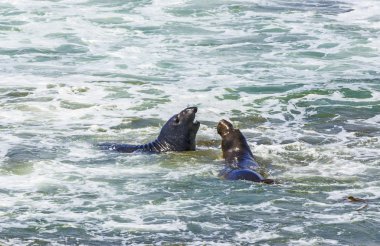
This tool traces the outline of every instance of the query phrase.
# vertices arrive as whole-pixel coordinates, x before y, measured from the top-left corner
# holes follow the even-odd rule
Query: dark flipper
[[[101,143],[103,144],[98,144],[98,147],[103,150],[110,150],[114,151],[127,153],[131,153],[139,149],[139,147],[135,145],[122,144],[106,143]]]
[[[277,181],[276,181],[272,179],[264,179],[260,182],[268,184],[276,184],[274,183],[278,184]]]
[[[225,174],[224,177],[229,180],[247,180],[255,182],[261,182],[264,180],[265,180],[260,174],[252,170],[246,169],[235,169],[237,170],[233,170]]]

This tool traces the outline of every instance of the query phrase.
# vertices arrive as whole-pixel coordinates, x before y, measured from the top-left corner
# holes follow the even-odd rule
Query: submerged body
[[[244,136],[239,129],[234,129],[232,124],[225,120],[221,120],[217,127],[218,134],[222,137],[222,145],[223,157],[226,162],[225,168],[221,171],[219,175],[224,178],[230,180],[247,180],[255,182],[273,183],[273,179],[266,179],[260,175],[258,171],[259,165],[254,159],[253,155],[246,140]]]
[[[101,149],[106,150],[111,150],[120,152],[131,153],[137,151],[156,153],[171,151],[190,151],[195,150],[196,143],[195,142],[196,134],[199,128],[200,124],[198,121],[195,121],[195,115],[197,111],[197,107],[190,107],[183,110],[179,113],[171,117],[165,124],[162,128],[159,135],[156,140],[146,144],[140,145],[121,144],[111,143],[103,143],[98,145]]]

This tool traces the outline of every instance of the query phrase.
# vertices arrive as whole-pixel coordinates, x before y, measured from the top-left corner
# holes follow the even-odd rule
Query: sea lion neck
[[[240,131],[239,129],[234,129],[234,130],[223,136],[222,137],[222,146],[223,156],[228,163],[236,162],[249,158],[253,158],[253,155],[250,149],[244,136]]]

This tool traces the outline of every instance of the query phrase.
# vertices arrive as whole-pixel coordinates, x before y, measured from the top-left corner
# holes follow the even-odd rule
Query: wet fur
[[[234,129],[233,125],[229,122],[225,120],[221,120],[217,127],[218,134],[222,137],[222,145],[223,157],[226,162],[225,168],[221,171],[219,175],[224,178],[230,180],[247,180],[255,182],[273,183],[273,179],[266,179],[261,176],[258,171],[259,165],[254,159],[253,155],[249,146],[244,136],[239,129]]]
[[[121,152],[129,153],[137,151],[146,152],[157,153],[171,151],[191,151],[195,150],[196,146],[196,135],[200,125],[201,124],[197,121],[194,122],[195,116],[197,109],[196,107],[190,107],[183,110],[177,114],[172,116],[165,124],[162,128],[159,135],[156,140],[152,141],[152,142],[140,145],[123,144],[109,143],[103,143],[98,145],[100,149]]]

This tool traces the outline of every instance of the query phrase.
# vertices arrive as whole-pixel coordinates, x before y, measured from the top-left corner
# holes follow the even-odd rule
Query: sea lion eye
[[[174,119],[174,122],[177,124],[179,124],[180,120],[178,116]]]

